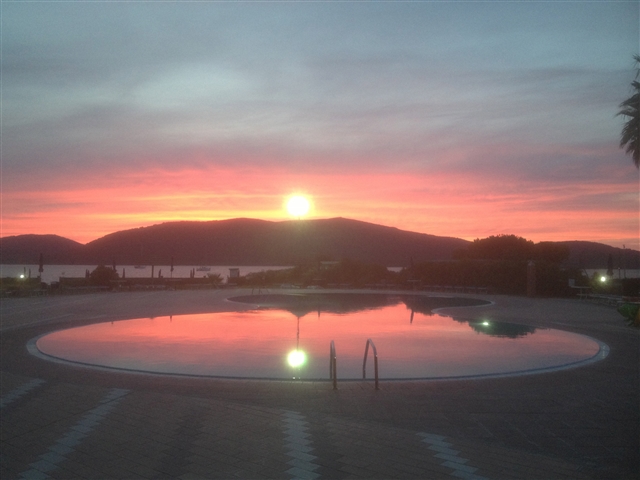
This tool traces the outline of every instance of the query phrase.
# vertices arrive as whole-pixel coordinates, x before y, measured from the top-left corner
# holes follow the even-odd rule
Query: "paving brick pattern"
[[[1,479],[28,478],[92,479],[131,478],[250,478],[324,478],[331,479],[364,478],[565,479],[638,478],[638,335],[604,307],[587,308],[582,302],[496,298],[496,306],[483,310],[450,309],[457,315],[491,315],[495,319],[514,319],[518,314],[524,323],[561,328],[593,335],[611,346],[610,358],[590,366],[551,374],[467,381],[429,382],[381,382],[381,391],[375,391],[371,382],[342,382],[334,392],[329,382],[261,382],[182,378],[114,373],[58,365],[29,356],[24,346],[27,340],[52,329],[107,319],[231,308],[219,292],[173,292],[169,294],[110,294],[48,299],[17,299],[2,305],[0,472]]]
[[[26,399],[3,414],[2,439],[2,478],[309,478],[466,478],[471,479],[494,478],[591,478],[570,462],[501,449],[472,446],[442,436],[321,414],[305,415],[289,410],[250,406],[193,397],[113,389],[83,388],[68,384],[59,384],[54,387],[45,389],[36,398]],[[500,460],[500,475],[496,475],[496,468],[479,449]]]

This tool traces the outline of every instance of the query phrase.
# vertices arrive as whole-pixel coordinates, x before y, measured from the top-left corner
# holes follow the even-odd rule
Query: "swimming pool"
[[[336,348],[338,380],[361,379],[365,343],[370,337],[378,348],[380,379],[430,379],[478,377],[543,372],[587,363],[606,357],[608,348],[599,341],[575,333],[493,321],[487,317],[473,322],[456,320],[432,311],[445,306],[467,306],[480,305],[486,302],[464,298],[363,295],[276,295],[241,297],[234,300],[254,303],[255,309],[247,311],[135,319],[89,325],[53,332],[34,339],[29,350],[46,358],[112,369],[152,373],[236,378],[325,380],[329,378],[329,345],[333,340]]]

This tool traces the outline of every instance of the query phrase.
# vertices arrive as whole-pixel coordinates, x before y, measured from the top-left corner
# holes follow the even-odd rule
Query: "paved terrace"
[[[575,300],[485,296],[496,303],[487,307],[447,309],[449,314],[464,319],[486,318],[563,329],[592,336],[610,345],[607,359],[584,367],[552,373],[515,377],[454,381],[381,382],[381,390],[375,391],[371,382],[341,383],[335,392],[329,382],[278,382],[185,378],[108,372],[54,364],[28,355],[25,345],[29,339],[51,330],[89,323],[131,318],[245,309],[249,306],[225,301],[226,296],[252,293],[241,289],[234,291],[189,291],[106,293],[59,297],[1,299],[1,478],[285,478],[464,478],[469,479],[638,478],[639,462],[639,331],[628,328],[614,308]]]

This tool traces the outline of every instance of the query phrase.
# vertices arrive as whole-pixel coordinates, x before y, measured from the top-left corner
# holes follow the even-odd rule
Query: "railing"
[[[371,345],[373,352],[374,358],[375,380],[375,389],[379,391],[378,367],[378,359],[377,350],[372,340],[368,339],[366,344],[364,356],[363,367],[363,379],[366,379],[366,364],[369,347]]]
[[[333,339],[330,343],[330,360],[329,373],[330,377],[333,381],[333,389],[337,391],[337,381],[336,354],[335,345]]]

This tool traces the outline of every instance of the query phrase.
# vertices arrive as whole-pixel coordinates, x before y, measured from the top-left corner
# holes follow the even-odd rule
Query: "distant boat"
[[[146,265],[138,264],[139,265],[134,265],[134,269],[146,269]],[[140,247],[140,254],[139,259],[143,259],[144,258],[143,253],[143,246],[141,242]]]
[[[207,271],[207,272],[211,270],[211,268],[206,266],[201,266],[196,269],[198,271]]]

